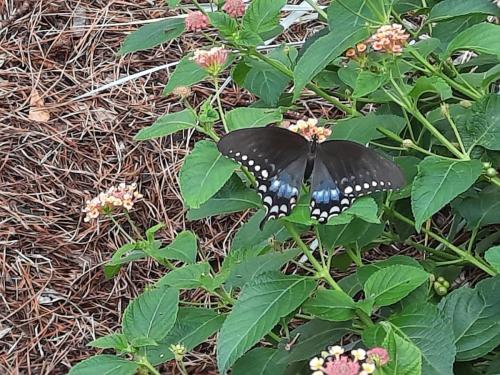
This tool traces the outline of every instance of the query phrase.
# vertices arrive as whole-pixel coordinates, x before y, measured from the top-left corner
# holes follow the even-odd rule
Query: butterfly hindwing
[[[237,130],[226,135],[219,141],[218,146],[221,153],[248,168],[249,172],[255,177],[258,184],[257,190],[267,211],[265,218],[261,224],[270,219],[289,215],[296,203],[298,195],[304,176],[309,148],[309,142],[301,136],[284,128],[270,127],[263,128],[252,128]]]
[[[391,161],[381,156],[374,151],[360,144],[348,141],[329,141],[318,144],[314,168],[312,175],[311,198],[311,217],[325,223],[329,217],[334,216],[351,206],[356,198],[370,193],[395,189],[402,187],[405,183],[404,177],[400,169]]]

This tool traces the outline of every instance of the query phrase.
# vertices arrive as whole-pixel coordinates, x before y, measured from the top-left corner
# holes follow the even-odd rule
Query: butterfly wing
[[[354,201],[358,197],[375,192],[398,189],[406,183],[402,172],[397,165],[370,149],[360,144],[348,141],[328,141],[318,145],[316,158],[312,174],[311,197],[311,217],[318,220],[322,223],[326,222],[330,217],[335,216],[349,207]]]
[[[305,172],[309,147],[309,142],[301,136],[284,128],[274,127],[266,127],[264,128],[252,128],[236,130],[225,135],[218,143],[218,148],[221,153],[248,168],[249,172],[256,178],[258,185],[257,191],[263,202],[264,206],[267,212],[260,226],[270,219],[289,215],[296,203]]]

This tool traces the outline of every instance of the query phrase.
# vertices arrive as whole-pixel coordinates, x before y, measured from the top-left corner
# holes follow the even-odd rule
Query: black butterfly
[[[365,146],[349,141],[340,141],[334,140],[318,143],[316,139],[310,141],[297,133],[284,128],[268,126],[264,128],[250,128],[233,131],[224,136],[218,143],[218,148],[221,153],[243,165],[254,175],[258,183],[258,193],[264,204],[267,213],[260,226],[270,219],[289,215],[297,203],[299,193],[302,183],[312,176],[310,208],[311,218],[325,224],[329,218],[338,215],[352,204],[356,198],[370,193],[401,188],[405,183],[404,177],[401,171],[396,165]]]

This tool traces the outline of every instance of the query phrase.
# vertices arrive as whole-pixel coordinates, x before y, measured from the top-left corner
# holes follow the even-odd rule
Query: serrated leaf
[[[407,256],[395,255],[385,260],[376,262],[357,268],[356,273],[357,278],[362,285],[364,285],[371,275],[377,271],[384,268],[395,265],[403,265],[410,266],[422,269],[422,267],[416,260],[412,258]]]
[[[237,34],[238,30],[238,25],[235,19],[231,17],[227,14],[222,12],[210,12],[208,15],[210,20],[210,24],[218,30],[223,37],[229,40],[233,40],[233,37]]]
[[[283,355],[280,351],[270,348],[259,347],[253,349],[247,353],[236,362],[231,372],[232,375],[278,375],[283,373],[288,364],[286,363],[278,363],[277,359]]]
[[[206,262],[201,263],[192,264],[171,270],[164,276],[157,281],[155,285],[158,287],[170,286],[175,288],[184,289],[188,289],[201,287],[203,277],[208,277],[210,270],[210,265]]]
[[[384,81],[384,77],[379,73],[373,73],[366,70],[362,70],[357,76],[354,87],[354,90],[352,96],[355,98],[360,98],[369,94],[376,90],[382,85]]]
[[[78,363],[75,367],[74,365],[69,372],[69,375],[93,375],[97,374],[108,375],[134,375],[139,367],[139,364],[121,358],[113,355],[96,355]]]
[[[186,109],[182,111],[161,116],[154,124],[141,130],[134,136],[134,140],[138,140],[141,141],[153,139],[169,135],[179,131],[192,128],[196,125],[197,117],[193,110],[189,109]]]
[[[378,23],[376,16],[372,9],[373,5],[382,13],[380,14],[386,13],[379,8],[382,3],[387,7],[389,2],[369,3],[364,0],[350,0],[349,3],[341,2],[331,2],[327,10],[328,18],[330,29],[334,31],[349,30],[354,30],[364,26],[368,23],[370,26]]]
[[[208,72],[204,69],[191,60],[191,56],[185,56],[179,63],[170,77],[163,91],[163,95],[168,95],[172,93],[176,88],[183,86],[189,87],[203,80],[208,76]]]
[[[219,329],[224,321],[225,317],[212,310],[203,308],[180,308],[178,314],[177,319],[173,327],[166,337],[159,341],[157,346],[143,348],[142,354],[147,356],[148,360],[154,365],[158,365],[172,360],[174,357],[173,353],[169,350],[170,345],[181,344],[185,346],[188,352],[205,341]]]
[[[374,300],[377,306],[384,306],[393,304],[406,296],[425,282],[429,278],[429,274],[423,270],[415,267],[404,265],[393,265],[379,270],[372,274],[365,283],[363,288],[367,298]]]
[[[479,160],[459,161],[455,161],[444,159],[434,156],[428,156],[418,166],[418,173],[412,185],[412,209],[415,219],[415,226],[417,230],[420,230],[422,223],[460,194],[467,190],[478,178],[481,174],[482,170],[482,164]]]
[[[306,313],[309,313],[322,320],[337,321],[346,321],[352,319],[355,315],[356,303],[348,296],[342,292],[334,290],[319,290],[316,294],[304,303],[303,308]]]
[[[110,334],[96,339],[88,343],[87,345],[93,347],[103,349],[114,349],[120,351],[127,349],[128,343],[126,336],[124,334],[114,333],[115,334]]]
[[[256,192],[252,189],[245,186],[237,175],[233,175],[220,191],[197,209],[190,209],[187,214],[187,220],[197,220],[212,216],[242,211],[251,208],[258,208],[261,206],[261,202]]]
[[[367,29],[363,28],[359,28],[353,31],[351,30],[346,31],[342,30],[333,31],[324,36],[317,39],[307,50],[301,57],[297,63],[294,70],[294,79],[295,83],[294,90],[294,98],[298,98],[303,88],[334,59],[342,54],[345,50],[368,37],[369,33]]]
[[[422,375],[422,358],[420,350],[410,341],[395,333],[392,328],[386,329],[387,334],[381,346],[388,349],[390,359],[388,364],[380,368],[379,372],[383,375]]]
[[[178,308],[179,298],[179,294],[178,290],[164,287],[160,287],[155,289],[144,292],[131,302],[125,310],[122,323],[123,332],[129,340],[136,338],[147,338],[157,341],[162,339],[171,329],[176,319]]]
[[[373,140],[384,138],[386,136],[377,130],[377,128],[383,128],[397,134],[401,133],[406,124],[405,118],[393,115],[378,115],[371,113],[366,116],[349,118],[338,122],[333,126],[330,139],[337,140],[348,140],[362,144],[365,144]]]
[[[427,22],[434,22],[456,17],[477,13],[481,14],[500,15],[499,9],[491,0],[446,0],[437,3],[431,10]]]
[[[191,153],[186,157],[180,172],[180,189],[183,197],[188,207],[193,208],[199,208],[201,204],[205,202],[221,189],[223,185],[227,182],[237,167],[237,164],[221,155],[214,143],[210,141],[202,140],[197,143]]]
[[[254,33],[259,34],[272,30],[278,25],[280,12],[283,7],[286,3],[286,0],[253,0],[250,5],[246,10],[242,23],[243,23],[243,28]]]
[[[128,53],[152,48],[165,42],[176,38],[181,35],[184,31],[185,24],[183,19],[174,18],[164,20],[144,25],[126,37],[118,53],[122,55]]]
[[[191,264],[196,262],[197,246],[197,237],[193,232],[189,231],[181,231],[176,237],[172,243],[166,247],[159,250],[157,255],[168,259],[179,260],[185,263]]]
[[[500,287],[500,278],[499,276],[486,279],[478,283],[474,289],[464,287],[457,289],[445,297],[441,302],[439,307],[445,319],[450,320],[453,330],[457,352],[456,357],[458,361],[470,361],[481,357],[500,345],[500,298],[498,298],[498,291]]]
[[[360,219],[355,219],[348,223],[340,225],[323,225],[318,227],[320,236],[326,248],[331,248],[343,245],[353,244],[359,247],[362,247],[370,243],[382,233],[384,228],[384,224],[377,224],[369,223]]]
[[[278,109],[269,108],[259,108],[244,107],[240,108],[236,108],[226,113],[226,120],[229,130],[232,131],[243,128],[262,127],[272,123],[276,123],[282,121],[283,117],[281,113]]]
[[[228,288],[239,287],[243,287],[248,282],[252,280],[257,276],[266,272],[279,270],[283,265],[298,255],[300,251],[296,249],[292,249],[281,253],[277,252],[269,253],[244,260],[233,267],[225,284]]]
[[[277,324],[280,318],[287,315],[299,306],[309,295],[315,287],[315,283],[312,279],[296,276],[287,276],[277,273],[269,273],[260,276],[244,287],[238,300],[223,325],[218,339],[217,352],[217,361],[219,370],[223,373],[239,358]]]
[[[480,192],[476,195],[465,198],[460,202],[453,206],[467,222],[468,229],[494,224],[500,223],[500,191],[495,188],[487,189]]]
[[[471,50],[478,53],[494,54],[500,59],[500,26],[489,23],[481,23],[472,26],[463,31],[454,38],[449,44],[447,50],[447,55],[450,55],[457,50]]]
[[[454,375],[453,367],[456,351],[454,343],[454,339],[450,323],[441,317],[438,310],[434,305],[428,304],[419,304],[410,306],[390,318],[390,322],[405,334],[420,350],[422,354],[422,374],[431,375]]]
[[[499,274],[500,272],[500,246],[495,246],[488,249],[485,253],[485,259]]]
[[[439,77],[434,76],[432,77],[419,77],[416,81],[412,89],[409,94],[412,97],[417,101],[423,94],[430,93],[436,93],[440,96],[441,100],[445,100],[451,98],[453,95],[451,88],[443,79]]]

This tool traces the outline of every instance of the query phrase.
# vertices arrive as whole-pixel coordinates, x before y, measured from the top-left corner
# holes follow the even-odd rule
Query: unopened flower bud
[[[436,293],[441,296],[443,296],[447,294],[448,290],[448,289],[443,286],[440,286],[440,287],[436,289]]]
[[[463,107],[466,108],[470,108],[472,106],[472,102],[468,100],[462,100],[458,103]]]
[[[437,278],[437,282],[439,283],[443,283],[445,281],[444,277],[440,276]]]
[[[409,149],[407,148],[412,148],[414,146],[414,142],[410,139],[405,139],[402,141],[402,145],[403,147]]]
[[[497,170],[494,168],[491,167],[486,170],[486,175],[489,177],[495,177],[497,174]]]

